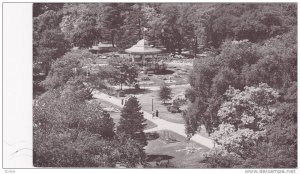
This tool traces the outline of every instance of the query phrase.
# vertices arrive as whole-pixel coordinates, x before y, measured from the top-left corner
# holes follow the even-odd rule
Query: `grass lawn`
[[[160,91],[152,91],[151,93],[147,93],[142,95],[139,97],[138,98],[142,106],[143,110],[144,110],[149,113],[152,113],[152,97],[153,99],[153,107],[154,111],[158,110],[159,112],[159,117],[163,119],[171,122],[184,124],[184,120],[181,113],[172,113],[167,110],[167,106],[163,104],[158,95],[158,92]],[[177,87],[179,88],[172,88],[172,92],[174,96],[175,95],[185,91],[185,88],[181,87]]]
[[[162,162],[166,162],[167,160],[177,168],[204,168],[205,164],[198,162],[203,158],[203,154],[209,150],[209,149],[199,144],[192,141],[187,144],[185,137],[177,134],[171,131],[164,130],[162,131],[158,131],[159,138],[152,140],[148,140],[148,144],[145,149],[146,149],[146,153],[148,157],[148,162],[151,166],[156,167],[156,161],[162,160]],[[166,141],[167,138],[175,139],[178,141],[170,142]],[[188,152],[187,148],[195,149]]]
[[[153,99],[153,109],[154,111],[158,110],[159,112],[159,117],[165,120],[176,123],[184,123],[184,119],[182,117],[181,113],[172,113],[168,111],[166,106],[161,102],[158,96],[158,91],[154,91],[151,93],[145,94],[141,96],[138,98],[142,106],[143,110],[149,113],[152,113],[152,97]]]

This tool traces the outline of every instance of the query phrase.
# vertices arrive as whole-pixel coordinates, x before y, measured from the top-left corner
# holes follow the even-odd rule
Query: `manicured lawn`
[[[205,167],[205,164],[198,162],[203,158],[203,154],[209,150],[209,149],[199,144],[192,142],[187,143],[185,137],[182,136],[170,131],[163,130],[156,132],[159,134],[159,138],[152,140],[148,140],[148,144],[145,149],[148,156],[148,162],[151,166],[156,167],[156,161],[162,160],[162,162],[167,162],[167,160],[174,165],[179,168],[201,168]],[[167,138],[171,139],[175,139],[178,141],[170,142],[166,140]],[[187,148],[194,149],[188,152]]]
[[[158,95],[158,92],[160,91],[152,91],[151,93],[147,93],[140,96],[138,98],[142,106],[143,110],[144,110],[149,113],[152,113],[152,98],[153,100],[153,107],[154,111],[158,110],[159,112],[159,117],[166,120],[171,122],[184,124],[184,120],[181,113],[172,113],[167,110],[167,106],[163,104]],[[181,87],[176,87],[178,88],[172,88],[172,90],[173,96],[180,93],[185,91],[185,88]]]

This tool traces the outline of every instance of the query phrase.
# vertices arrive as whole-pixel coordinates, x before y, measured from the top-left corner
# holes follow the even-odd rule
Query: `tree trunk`
[[[180,56],[182,51],[181,45],[178,49],[178,52]]]
[[[141,31],[141,23],[140,19],[138,19],[138,23],[139,31],[139,40],[141,40],[142,39],[141,34],[142,36]]]
[[[111,36],[112,47],[114,48],[115,46],[114,39],[114,35],[115,35],[114,31],[112,31]]]
[[[197,50],[198,43],[197,38],[195,35],[195,39],[194,50],[194,58],[196,58]]]

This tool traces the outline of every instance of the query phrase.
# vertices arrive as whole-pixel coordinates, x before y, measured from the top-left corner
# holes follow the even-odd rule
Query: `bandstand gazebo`
[[[133,62],[137,62],[142,61],[144,63],[146,61],[146,57],[147,55],[151,55],[152,56],[152,60],[155,60],[157,58],[157,54],[161,53],[162,51],[163,50],[150,46],[150,45],[148,41],[144,39],[141,40],[137,42],[138,43],[132,46],[132,47],[125,50],[125,52],[129,53],[131,56]]]
[[[136,44],[129,48],[124,51],[128,53],[129,53],[132,61],[143,66],[144,68],[144,70],[148,70],[152,69],[153,70],[164,69],[165,67],[162,62],[162,60],[158,60],[158,54],[162,52],[162,50],[151,46],[147,40],[143,39],[139,41]]]

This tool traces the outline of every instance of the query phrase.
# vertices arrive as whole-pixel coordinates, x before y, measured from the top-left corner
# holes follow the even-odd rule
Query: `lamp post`
[[[153,96],[152,98],[152,113],[153,111]]]

